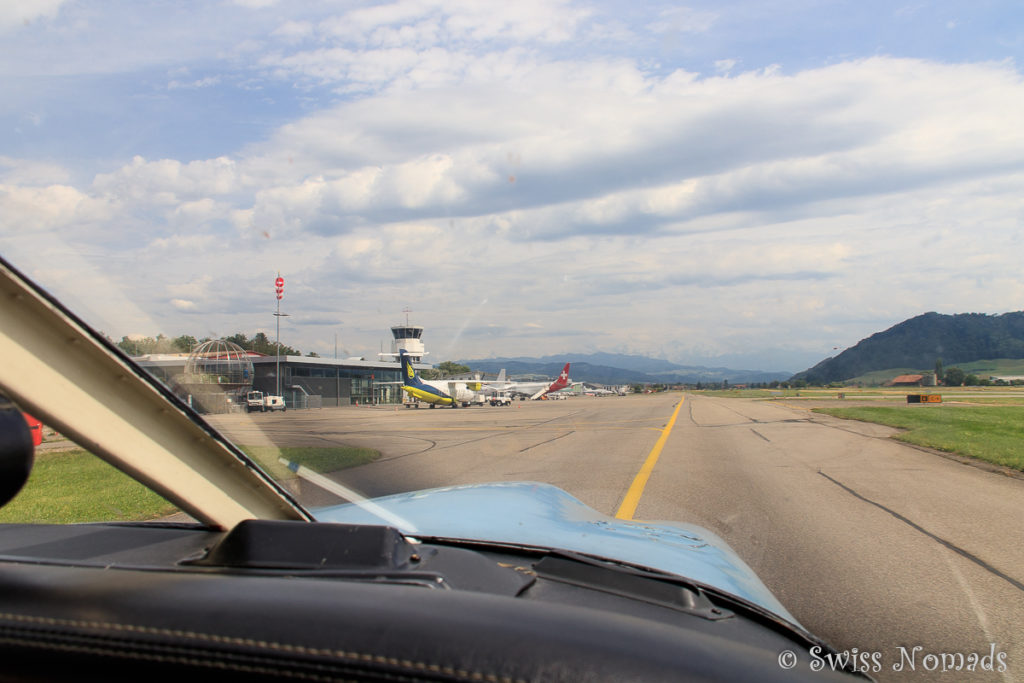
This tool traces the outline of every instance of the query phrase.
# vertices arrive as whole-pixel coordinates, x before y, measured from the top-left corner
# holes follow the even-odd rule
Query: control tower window
[[[392,328],[395,339],[407,339],[411,338],[420,339],[423,332],[423,328],[417,328],[412,327],[408,328]]]

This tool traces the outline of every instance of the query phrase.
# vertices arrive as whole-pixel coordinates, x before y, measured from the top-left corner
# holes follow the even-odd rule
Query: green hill
[[[1006,372],[1005,366],[996,366],[994,361],[986,361],[996,372],[989,372],[984,362],[972,369],[965,364],[988,359],[1024,359],[1024,312],[1013,312],[1000,315],[990,315],[974,313],[947,315],[930,312],[907,320],[861,341],[856,345],[794,376],[794,380],[802,379],[813,385],[844,381],[881,370],[896,368],[916,368],[920,371],[934,369],[936,361],[940,359],[945,367],[959,366],[967,372],[993,374]]]

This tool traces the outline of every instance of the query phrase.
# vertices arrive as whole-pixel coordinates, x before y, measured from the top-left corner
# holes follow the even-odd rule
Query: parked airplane
[[[450,406],[454,408],[463,405],[468,405],[477,397],[477,393],[482,387],[480,382],[467,381],[423,380],[413,368],[409,354],[402,348],[399,353],[400,357],[402,377],[402,389],[411,396],[423,402],[428,403],[432,409],[437,405]]]
[[[549,392],[557,391],[570,385],[569,374],[570,363],[566,363],[558,378],[553,382],[544,381],[540,382],[521,382],[507,381],[501,384],[500,380],[503,376],[504,369],[499,376],[499,382],[485,382],[488,389],[537,400]]]

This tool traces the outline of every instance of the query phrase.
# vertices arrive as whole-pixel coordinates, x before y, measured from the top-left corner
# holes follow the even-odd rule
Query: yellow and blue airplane
[[[429,404],[432,409],[437,405],[456,407],[470,405],[476,395],[482,388],[482,383],[461,380],[457,381],[437,381],[423,380],[414,369],[409,355],[403,348],[399,351],[402,376],[402,388],[406,393],[422,402]]]

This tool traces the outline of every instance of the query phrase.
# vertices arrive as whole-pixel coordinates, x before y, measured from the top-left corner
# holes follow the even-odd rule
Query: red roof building
[[[885,385],[892,386],[922,386],[923,382],[924,376],[920,374],[909,374],[905,375],[901,375],[894,378]]]

